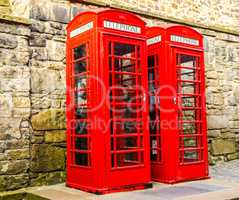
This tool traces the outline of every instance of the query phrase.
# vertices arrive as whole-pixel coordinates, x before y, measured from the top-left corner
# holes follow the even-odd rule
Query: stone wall
[[[150,25],[156,25],[171,22],[193,25],[204,34],[205,42],[205,53],[207,90],[207,105],[210,163],[214,164],[220,161],[227,161],[239,158],[239,77],[239,34],[237,30],[239,23],[239,17],[236,10],[235,0],[227,4],[223,1],[215,0],[208,3],[197,1],[175,0],[170,3],[166,1],[144,0],[137,1],[131,0],[118,1],[114,0],[82,1],[54,0],[9,0],[12,12],[12,16],[8,19],[0,17],[0,66],[0,191],[17,189],[22,187],[52,184],[64,181],[65,177],[65,44],[66,35],[65,30],[67,24],[77,13],[89,9],[94,9],[100,6],[108,6],[128,9],[139,14]],[[30,26],[26,21],[30,20]]]
[[[29,61],[30,53],[28,45],[28,39],[30,35],[30,31],[28,27],[21,25],[17,26],[6,23],[1,23],[0,28],[0,190],[11,189],[28,186],[29,177],[28,179],[29,160],[30,156],[29,154],[30,136],[28,120],[30,116],[30,74]]]

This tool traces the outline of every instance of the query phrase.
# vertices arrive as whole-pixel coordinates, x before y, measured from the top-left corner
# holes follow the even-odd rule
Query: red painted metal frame
[[[149,40],[157,36],[161,35],[161,41],[153,44],[148,45],[148,56],[154,55],[158,54],[160,62],[159,65],[159,91],[157,91],[157,96],[160,100],[160,129],[161,143],[157,145],[161,150],[161,161],[159,162],[151,161],[151,166],[152,180],[167,183],[174,183],[184,181],[208,178],[208,148],[207,137],[206,114],[205,87],[205,75],[203,41],[202,35],[193,29],[185,26],[175,25],[167,25],[167,26],[147,28],[147,36]],[[195,58],[193,69],[189,67],[181,66],[177,62],[177,55],[184,55],[190,58]],[[174,35],[199,41],[198,45],[193,45],[171,41],[171,36]],[[193,84],[194,92],[187,94],[180,94],[181,86],[185,86],[186,83]],[[182,129],[185,129],[187,123],[195,123],[195,133],[187,136]],[[183,102],[182,98],[188,97],[190,103],[195,102],[197,103],[192,107],[182,107]],[[188,147],[184,144],[187,138],[197,138],[194,139],[196,147]],[[195,119],[186,120],[181,117],[189,117],[184,114],[190,109]],[[191,154],[194,150],[196,157],[192,160],[186,159],[186,153]],[[185,80],[185,75],[192,76],[192,71],[196,80]]]
[[[118,191],[141,189],[151,187],[150,178],[149,135],[147,120],[148,112],[147,85],[146,49],[145,22],[133,14],[123,11],[106,9],[94,12],[90,11],[79,14],[67,27],[67,64],[66,73],[67,95],[67,178],[67,186],[76,188],[90,192],[101,194]],[[115,135],[116,128],[114,125],[112,135],[111,128],[107,126],[105,130],[100,129],[98,122],[102,122],[106,124],[112,121],[109,106],[115,106],[115,102],[111,102],[108,95],[104,93],[101,82],[106,88],[107,92],[110,88],[109,76],[114,79],[116,71],[110,71],[109,66],[109,56],[116,60],[116,55],[110,55],[109,44],[116,45],[116,43],[138,46],[140,51],[135,59],[141,60],[135,64],[135,76],[139,74],[138,69],[141,67],[140,75],[142,79],[142,87],[146,90],[141,94],[142,101],[137,103],[145,108],[144,110],[135,112],[137,116],[134,120],[142,122],[142,132],[141,134],[138,127],[134,136],[137,137],[137,147],[132,150],[122,150],[118,151],[116,145],[113,146],[114,150],[111,150],[111,137],[114,141],[115,145],[118,137],[125,138],[127,135]],[[74,71],[74,63],[79,61],[82,66],[84,58],[88,58],[86,70],[89,77],[86,79],[86,83],[85,89],[80,89],[76,91],[75,76],[81,76],[81,74],[76,75]],[[75,108],[82,106],[75,104],[75,94],[78,100],[80,92],[86,92],[87,106],[88,107],[86,120],[76,118]],[[104,27],[104,20],[119,23],[136,26],[141,28],[141,33],[135,33],[107,28]],[[131,157],[127,159],[118,155],[118,160],[113,167],[111,154],[117,157],[117,152],[126,156],[126,152],[138,152],[135,165],[130,161],[133,166],[115,166],[119,163],[128,164]],[[91,22],[93,22],[93,27],[86,31],[74,37],[70,37],[70,33],[78,28]],[[76,134],[75,124],[82,121],[86,121],[90,126],[86,128],[87,134]],[[84,48],[86,55],[77,60],[74,60],[73,50],[83,44],[88,44]],[[87,144],[83,147],[76,142],[77,138],[84,138]],[[85,155],[79,159],[75,156],[76,151]],[[96,108],[101,102],[102,104],[96,109],[91,110],[91,108]],[[124,58],[118,57],[122,63]],[[83,150],[77,150],[76,147],[83,148]],[[120,72],[120,75],[128,73]],[[136,92],[139,98],[140,93]],[[136,85],[140,84],[136,80]],[[123,145],[119,142],[120,147]],[[122,121],[126,119],[121,118]]]

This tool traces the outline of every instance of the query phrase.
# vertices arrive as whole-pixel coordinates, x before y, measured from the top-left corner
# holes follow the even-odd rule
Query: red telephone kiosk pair
[[[103,194],[111,192],[147,188],[152,186],[151,180],[170,183],[204,178],[208,177],[207,144],[205,110],[205,92],[202,36],[193,29],[182,26],[159,27],[147,28],[145,22],[133,14],[119,10],[103,9],[105,10],[83,12],[73,19],[67,27],[67,66],[66,70],[67,94],[67,186],[99,194]]]

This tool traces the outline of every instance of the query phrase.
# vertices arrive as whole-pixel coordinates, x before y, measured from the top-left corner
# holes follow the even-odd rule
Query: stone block
[[[3,93],[5,94],[0,94],[0,117],[11,117],[12,115],[13,106],[13,102],[12,97],[10,93],[9,94],[7,93]]]
[[[10,4],[9,0],[0,0],[0,6],[10,6]]]
[[[48,57],[50,61],[63,61],[65,58],[66,54],[65,49],[66,49],[65,44],[61,42],[49,41],[47,43],[48,50],[47,48],[48,52]]]
[[[208,118],[208,129],[219,129],[226,128],[228,125],[229,121],[229,117],[224,115],[208,115],[207,120]]]
[[[31,141],[32,144],[42,144],[44,141],[44,137],[42,136],[34,136],[36,135],[32,136]]]
[[[220,130],[208,130],[207,132],[209,137],[215,138],[220,137],[221,133]]]
[[[29,40],[29,44],[30,46],[41,47],[46,47],[46,39],[42,34],[32,33]]]
[[[226,160],[229,161],[237,159],[239,159],[239,153],[238,152],[233,154],[229,154],[226,156]]]
[[[64,170],[65,168],[65,151],[63,148],[57,147],[52,146],[44,144],[34,144],[32,147],[31,152],[32,150],[31,164],[30,168],[32,172],[47,172],[60,170]]]
[[[48,21],[50,18],[50,8],[49,10],[46,6],[42,5],[43,6],[39,5],[35,5],[35,7],[34,5],[30,11],[30,18],[33,19],[39,20],[42,21]]]
[[[47,61],[48,59],[47,49],[42,47],[34,47],[36,48],[32,48],[32,58],[40,61]]]
[[[30,108],[30,98],[28,97],[14,97],[12,98],[13,102],[13,106],[16,108]]]
[[[7,150],[5,151],[6,159],[9,160],[19,160],[28,159],[30,156],[30,152],[28,148],[24,148],[26,149],[9,150]]]
[[[50,185],[64,182],[66,178],[66,173],[64,171],[60,171],[58,172],[42,173],[38,173],[30,174],[31,181],[30,185],[33,186],[35,186]]]
[[[0,141],[0,153],[4,153],[6,149],[6,142],[4,141]]]
[[[0,200],[26,200],[26,198],[27,194],[25,192],[17,190],[17,191],[6,192],[2,193],[2,196],[0,193]]]
[[[31,32],[35,32],[44,33],[45,31],[45,26],[44,22],[37,21],[33,21],[31,25],[30,24],[30,28]]]
[[[52,19],[57,22],[64,23],[68,23],[70,20],[70,14],[69,10],[66,6],[65,4],[64,6],[58,5],[54,5],[51,11],[52,11]]]
[[[66,131],[64,130],[58,130],[54,131],[46,131],[45,136],[45,142],[48,143],[54,143],[65,142],[66,140]]]
[[[0,191],[13,190],[14,190],[25,187],[28,185],[29,179],[28,175],[27,174],[23,174],[21,175],[10,175],[10,176],[8,175],[0,176]]]
[[[212,140],[212,154],[215,155],[221,155],[235,153],[236,151],[236,145],[235,140],[216,139],[214,140]]]
[[[33,129],[36,130],[40,131],[43,130],[59,130],[64,129],[66,128],[66,124],[65,111],[61,109],[51,109],[46,111],[38,113],[38,114],[33,116],[31,121],[32,123]]]
[[[32,1],[30,0],[23,0],[25,1],[19,0],[11,0],[12,14],[12,15],[21,17],[22,18],[27,18],[28,20],[29,16],[29,15],[31,4]]]
[[[15,67],[5,66],[1,68],[0,69],[0,90],[6,92],[24,92],[29,93],[30,89],[30,71],[28,67]]]
[[[15,49],[18,45],[17,37],[12,35],[1,33],[0,34],[0,46],[1,48],[10,49]]]
[[[32,92],[35,94],[41,94],[48,93],[48,97],[49,96],[58,92],[64,92],[65,90],[65,82],[64,75],[62,74],[58,71],[54,70],[42,69],[35,68],[33,69],[32,70],[32,83],[31,81]]]
[[[17,138],[19,139],[15,139],[7,140],[6,143],[6,149],[19,149],[28,148],[29,146],[29,141],[24,139],[21,139]]]
[[[0,164],[0,175],[14,175],[24,173],[26,173],[29,167],[28,164],[29,163],[28,160],[13,160],[11,161],[1,161]]]

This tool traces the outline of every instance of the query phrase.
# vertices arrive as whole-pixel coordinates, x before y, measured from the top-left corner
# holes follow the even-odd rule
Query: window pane
[[[135,57],[135,47],[134,45],[126,44],[119,43],[115,43],[114,48],[114,55],[119,56],[130,57],[132,57],[130,58]]]
[[[113,106],[112,109],[114,112],[115,118],[120,119],[124,119],[129,118],[133,119],[134,118],[141,117],[141,112],[139,112],[142,109],[138,106],[134,106],[128,107],[130,106],[123,106],[119,105],[117,106]],[[138,113],[138,116],[137,114]]]
[[[78,150],[88,150],[88,139],[86,138],[76,138],[75,141],[75,148]]]
[[[87,134],[87,122],[77,122],[76,127],[76,134]]]
[[[115,59],[114,63],[115,69],[114,69],[115,71],[128,72],[133,72],[137,71],[135,69],[136,65],[135,60],[127,59]]]
[[[82,104],[86,104],[87,102],[87,97],[86,84],[87,84],[86,80],[86,76],[84,75],[85,76],[76,77],[76,89],[77,87],[76,96],[76,103],[77,105]]]
[[[87,108],[83,106],[79,106],[81,107],[76,108],[76,115],[77,119],[87,119]]]
[[[118,167],[131,166],[141,164],[141,163],[139,159],[139,154],[141,153],[134,152],[130,152],[132,153],[118,154],[117,155],[117,163]]]
[[[117,122],[115,122],[115,130],[116,134],[131,134],[131,133],[133,134],[138,132],[139,130],[139,133],[142,133],[142,122],[128,121],[121,122],[119,121]]]
[[[198,155],[199,157],[198,151],[194,150],[195,151],[188,151],[186,150],[182,156],[183,156],[183,162],[193,162],[198,161]]]
[[[86,44],[84,44],[74,49],[74,59],[76,59],[74,60],[79,59],[86,56]]]
[[[130,149],[139,147],[137,141],[138,143],[137,139],[139,138],[135,137],[128,137],[126,138],[117,138],[116,141],[116,149],[119,150],[128,150]]]
[[[87,62],[87,61],[85,58],[84,60],[78,61],[74,64],[75,70],[75,74],[79,74],[85,72],[86,72]]]
[[[177,64],[178,66],[191,67],[196,67],[196,58],[195,56],[180,54],[178,54],[177,57]]]
[[[84,166],[88,166],[88,158],[89,160],[88,154],[84,153],[80,153],[76,152],[75,155],[75,164],[78,165]]]
[[[111,93],[110,98],[111,102],[123,102],[136,103],[141,103],[143,98],[143,95],[141,90],[137,89],[130,89],[123,87],[116,87],[111,89]]]

